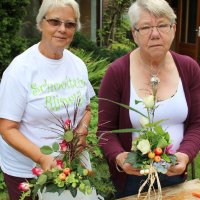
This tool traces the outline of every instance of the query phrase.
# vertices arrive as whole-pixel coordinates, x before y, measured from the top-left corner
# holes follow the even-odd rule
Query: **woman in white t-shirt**
[[[88,79],[87,69],[83,61],[65,48],[69,46],[76,30],[80,29],[80,14],[78,4],[73,0],[43,0],[37,18],[37,26],[41,34],[41,41],[28,49],[14,59],[5,71],[2,78],[0,88],[0,150],[1,158],[0,163],[8,190],[10,200],[18,200],[20,195],[18,188],[19,183],[34,177],[31,170],[38,163],[43,170],[51,169],[56,166],[56,162],[52,156],[41,153],[40,147],[44,145],[50,145],[55,141],[56,133],[47,130],[50,127],[56,126],[56,121],[51,113],[54,113],[61,118],[66,118],[66,110],[65,105],[67,105],[70,117],[74,116],[74,104],[77,99],[81,99],[81,104],[77,114],[75,126],[81,135],[80,144],[84,147],[87,133],[87,127],[90,121],[90,98],[95,95],[94,91]]]

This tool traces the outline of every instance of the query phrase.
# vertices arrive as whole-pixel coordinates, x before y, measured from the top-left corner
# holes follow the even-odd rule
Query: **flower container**
[[[104,200],[104,198],[102,196],[98,195],[97,194],[95,189],[93,187],[92,193],[89,195],[85,194],[78,190],[77,193],[76,197],[73,197],[71,194],[69,190],[67,190],[63,191],[60,195],[56,192],[54,193],[49,192],[45,192],[45,191],[42,193],[38,192],[39,200]]]

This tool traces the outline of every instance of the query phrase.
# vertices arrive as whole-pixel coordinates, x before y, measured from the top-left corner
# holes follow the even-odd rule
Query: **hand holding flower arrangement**
[[[79,133],[75,125],[75,121],[78,110],[78,104],[77,102],[75,109],[73,122],[69,117],[65,121],[61,118],[57,117],[54,113],[51,113],[57,121],[58,130],[53,127],[51,131],[57,132],[58,136],[59,142],[55,142],[50,146],[43,146],[40,148],[42,153],[46,155],[56,154],[55,159],[57,163],[57,167],[51,169],[44,172],[40,167],[36,167],[32,169],[32,173],[37,177],[29,182],[22,183],[18,186],[22,193],[20,200],[24,199],[32,194],[34,200],[39,192],[58,192],[59,196],[64,190],[69,190],[72,196],[76,197],[78,190],[87,195],[90,195],[92,192],[91,175],[93,174],[91,168],[87,163],[91,164],[90,163],[88,155],[81,152],[82,144],[80,144],[80,138],[84,136]],[[90,148],[87,145],[85,148],[86,149]]]

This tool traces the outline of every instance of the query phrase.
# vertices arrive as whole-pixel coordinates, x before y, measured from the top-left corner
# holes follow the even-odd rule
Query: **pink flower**
[[[63,167],[63,161],[61,160],[56,160],[57,164],[58,167],[62,169]]]
[[[65,124],[65,129],[68,130],[70,129],[71,124],[71,120],[70,119],[66,119]]]
[[[66,119],[65,124],[69,126],[71,124],[71,120],[70,119]]]
[[[61,150],[61,151],[65,152],[66,151],[68,146],[66,141],[64,140],[63,139],[61,143],[59,143]]]
[[[25,182],[23,182],[19,184],[18,189],[23,192],[25,192],[29,190],[30,188],[30,187],[29,183]]]
[[[173,144],[168,145],[165,149],[165,152],[168,154],[175,154],[175,150],[171,149],[173,148]]]
[[[40,168],[35,167],[32,169],[32,173],[37,176],[38,176],[43,173],[43,170]]]

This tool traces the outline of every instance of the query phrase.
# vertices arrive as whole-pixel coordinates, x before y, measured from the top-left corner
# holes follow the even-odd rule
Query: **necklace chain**
[[[155,88],[156,87],[160,84],[160,78],[158,77],[159,71],[160,73],[161,67],[163,65],[159,65],[157,68],[157,71],[155,71],[155,67],[154,69],[152,64],[151,63],[150,67],[145,67],[148,66],[143,60],[140,54],[140,58],[142,62],[144,65],[144,69],[146,69],[150,74],[150,82],[151,86]]]

